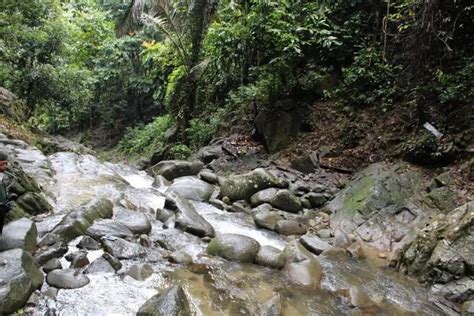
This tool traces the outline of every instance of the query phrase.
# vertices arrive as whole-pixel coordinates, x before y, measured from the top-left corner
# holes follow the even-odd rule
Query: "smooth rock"
[[[283,267],[286,263],[286,259],[284,253],[280,250],[274,247],[270,246],[261,246],[255,258],[255,262],[260,265],[278,269]]]
[[[152,185],[154,188],[158,188],[167,187],[171,185],[171,181],[167,180],[164,176],[160,175],[156,175],[152,184]]]
[[[259,205],[263,203],[267,203],[271,204],[275,208],[290,212],[297,212],[302,210],[302,205],[300,199],[293,194],[290,190],[284,189],[278,190],[274,188],[270,188],[258,192],[253,195],[250,200],[253,206]]]
[[[195,177],[180,177],[182,178],[175,179],[172,184],[166,191],[168,193],[173,192],[185,199],[199,201],[208,201],[210,198],[214,190],[214,186],[210,184]]]
[[[254,217],[255,224],[259,227],[268,229],[274,231],[276,228],[278,222],[283,219],[281,215],[274,211],[262,211],[255,214]]]
[[[74,253],[71,259],[71,263],[70,268],[74,269],[77,268],[81,268],[89,264],[90,263],[87,257],[87,252],[83,251],[78,252]]]
[[[107,238],[109,237],[102,237],[101,241],[105,251],[109,253],[114,257],[121,259],[130,259],[143,256],[146,254],[146,249],[139,245],[117,237]]]
[[[154,296],[144,303],[144,305],[138,310],[137,316],[187,316],[191,314],[190,304],[186,294],[181,286],[176,285],[169,288],[162,293],[158,294]]]
[[[154,176],[158,175],[162,175],[168,180],[172,180],[179,177],[197,175],[204,166],[203,162],[197,161],[191,161],[171,160],[166,161],[162,161],[153,166],[148,169]]]
[[[284,250],[287,261],[282,271],[290,282],[296,285],[313,289],[319,289],[323,272],[320,264],[316,257],[307,250],[297,241],[289,242]]]
[[[462,308],[462,316],[473,316],[474,314],[474,300],[470,300],[463,303]]]
[[[168,258],[170,262],[175,263],[186,264],[184,265],[192,264],[193,262],[192,257],[188,254],[182,251],[176,251],[172,253],[171,253]]]
[[[300,240],[301,244],[307,249],[313,253],[317,255],[319,255],[325,250],[331,247],[330,244],[325,241],[314,235],[308,234],[306,234],[302,236],[301,235]]]
[[[108,199],[100,199],[98,200],[94,200],[67,214],[59,224],[54,228],[52,232],[58,235],[66,242],[68,242],[77,237],[85,234],[86,230],[92,225],[95,220],[105,218],[111,218],[113,213],[113,205]]]
[[[38,265],[30,254],[21,249],[12,249],[0,253],[0,261],[6,261],[6,265],[0,265],[0,280],[3,280],[0,284],[0,315],[6,315],[11,314],[15,312],[25,304],[33,291],[41,286],[43,282],[43,275]]]
[[[106,253],[103,253],[102,257],[108,261],[115,270],[116,271],[120,270],[122,268],[122,264],[119,259],[113,256],[109,253],[105,252]]]
[[[24,218],[17,220],[13,221],[4,226],[3,229],[2,235],[0,235],[0,251],[3,251],[16,248],[24,249],[26,251],[31,253],[35,251],[37,244],[37,231],[35,223],[30,220],[26,218]]]
[[[323,193],[319,193],[311,192],[303,196],[310,202],[310,203],[312,207],[319,207],[323,205],[327,202],[327,198],[326,197]]]
[[[145,214],[138,212],[123,209],[116,212],[114,219],[125,226],[131,231],[135,234],[148,234],[151,230],[151,224],[149,220]]]
[[[102,220],[97,220],[87,229],[86,233],[93,238],[97,240],[104,236],[110,236],[124,238],[132,238],[134,235],[132,231],[128,227],[121,223],[115,220],[111,219],[100,219]]]
[[[279,220],[276,225],[275,230],[278,233],[282,235],[302,235],[306,233],[308,228],[307,226],[298,222],[294,220]]]
[[[209,171],[205,171],[203,170],[199,173],[199,177],[204,181],[211,184],[217,184],[218,182],[218,176],[214,173]]]
[[[154,272],[154,271],[151,265],[146,263],[144,264],[136,264],[130,267],[126,274],[137,280],[143,281],[150,277]]]
[[[219,184],[222,196],[227,196],[230,201],[243,200],[249,200],[251,196],[257,192],[270,187],[278,187],[281,185],[281,181],[269,171],[261,168],[258,168],[246,174],[238,175],[233,175],[226,177],[219,177]]]
[[[100,257],[95,260],[86,268],[84,272],[85,274],[106,273],[115,273],[115,270],[116,271],[108,261],[103,257]]]
[[[51,258],[43,267],[43,270],[46,274],[54,270],[58,269],[62,269],[62,265],[59,259],[55,258]]]
[[[80,241],[77,246],[77,248],[81,249],[90,250],[97,250],[101,249],[101,244],[89,236],[84,236]]]
[[[35,259],[39,265],[43,265],[44,264],[48,261],[53,258],[59,258],[63,256],[68,250],[67,244],[63,242],[57,242],[57,243],[51,246],[45,247],[40,248],[35,254]]]
[[[57,288],[62,289],[71,289],[80,288],[86,285],[90,282],[89,278],[83,274],[79,270],[71,269],[63,269],[61,270],[54,270],[48,273],[46,280],[48,284]]]
[[[207,251],[209,254],[219,256],[231,261],[244,262],[254,262],[254,260],[260,247],[259,243],[255,240],[247,236],[235,234],[223,234],[219,235],[210,242],[207,248]]]

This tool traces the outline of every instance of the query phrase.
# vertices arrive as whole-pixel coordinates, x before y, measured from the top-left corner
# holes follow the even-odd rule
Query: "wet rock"
[[[16,248],[20,248],[25,250],[31,253],[36,249],[37,243],[37,231],[35,223],[28,219],[24,218],[22,219],[16,220],[5,225],[3,229],[2,235],[0,235],[0,251],[3,251]]]
[[[48,273],[46,280],[48,284],[57,288],[62,289],[71,289],[80,288],[86,285],[90,282],[89,278],[83,274],[79,270],[71,269],[63,269],[61,270],[54,270]]]
[[[93,238],[97,240],[104,236],[110,236],[124,238],[132,238],[134,235],[132,231],[128,227],[121,223],[117,221],[110,219],[100,219],[102,220],[97,220],[87,229],[86,233]]]
[[[306,233],[308,229],[306,225],[302,224],[297,221],[293,220],[279,220],[276,225],[275,230],[278,233],[282,235],[302,235]]]
[[[219,177],[219,185],[221,189],[222,196],[228,197],[230,201],[243,200],[249,200],[252,195],[259,191],[272,187],[278,187],[282,182],[270,172],[262,168],[258,168],[248,173],[240,175],[233,175],[226,177]]]
[[[146,254],[146,250],[141,246],[137,244],[127,241],[121,238],[115,237],[103,237],[101,240],[104,250],[113,256],[119,259],[130,259],[143,256]]]
[[[292,212],[297,212],[303,209],[299,198],[298,198],[290,191],[286,189],[280,190],[274,188],[270,188],[258,192],[251,196],[251,202],[253,206],[259,205],[263,203],[269,203],[274,207],[285,211]]]
[[[431,287],[431,290],[434,294],[442,296],[451,301],[459,303],[474,299],[474,279],[468,276],[460,279],[451,281],[444,284],[436,284]]]
[[[138,311],[137,316],[147,316],[151,315],[162,316],[180,316],[191,315],[190,304],[186,294],[181,286],[175,285],[161,293],[154,296],[147,301],[145,303]]]
[[[302,207],[308,209],[312,207],[312,206],[309,200],[303,197],[300,199]]]
[[[35,215],[44,213],[48,213],[52,208],[43,195],[39,192],[27,192],[23,194],[16,200],[17,208],[21,209],[23,213],[31,215]]]
[[[371,307],[376,305],[364,291],[359,288],[355,287],[350,287],[352,288],[339,290],[337,291],[340,296],[342,296],[349,306],[353,308],[366,308]]]
[[[175,217],[175,213],[174,212],[170,210],[165,208],[166,209],[157,209],[156,212],[156,219],[164,223],[168,221],[170,218],[174,218]]]
[[[43,266],[43,270],[46,274],[54,270],[58,269],[62,269],[62,265],[59,259],[55,258],[52,258],[54,259],[51,259]]]
[[[77,248],[81,249],[90,250],[97,250],[101,249],[101,244],[89,236],[84,236],[79,243],[78,242]]]
[[[286,259],[284,253],[280,250],[274,247],[270,246],[261,246],[255,258],[255,262],[260,265],[278,269],[283,267],[286,263]]]
[[[280,294],[275,294],[273,297],[268,300],[264,302],[260,308],[262,314],[260,315],[269,316],[278,316],[283,315],[283,308]]]
[[[288,243],[284,250],[287,261],[282,271],[290,282],[296,285],[313,289],[319,289],[323,272],[320,264],[316,257],[307,250],[297,241]]]
[[[334,234],[335,238],[334,240],[334,244],[336,247],[343,248],[345,249],[351,245],[353,241],[351,239],[344,231],[340,230],[336,230]]]
[[[3,315],[11,314],[15,312],[25,304],[33,291],[41,286],[43,282],[43,276],[38,266],[31,255],[21,249],[12,249],[0,253],[0,261],[6,261],[6,264],[0,266],[0,296],[0,314]]]
[[[153,166],[148,169],[154,176],[159,175],[163,176],[168,180],[172,180],[179,177],[197,175],[204,166],[203,162],[197,161],[191,161],[171,160],[166,161],[162,161]]]
[[[53,258],[59,258],[63,256],[68,250],[67,244],[63,242],[57,242],[57,243],[51,246],[43,247],[38,250],[35,254],[35,259],[39,265],[43,265],[44,264],[48,261]]]
[[[152,184],[152,185],[154,188],[158,188],[167,187],[171,185],[171,181],[167,180],[164,176],[160,175],[156,175]]]
[[[109,253],[105,253],[101,256],[105,259],[106,259],[115,270],[116,271],[120,270],[122,268],[122,264],[120,261],[120,260],[113,256]]]
[[[314,254],[319,255],[325,250],[332,246],[330,246],[330,244],[325,241],[314,235],[308,234],[307,234],[300,237],[300,241],[303,246]]]
[[[139,236],[139,243],[141,246],[149,248],[153,246],[153,244],[148,235],[143,234]]]
[[[262,211],[255,214],[254,213],[254,218],[255,224],[259,227],[268,229],[274,231],[276,228],[277,224],[281,219],[282,221],[282,216],[275,211]]]
[[[60,237],[57,235],[52,233],[49,233],[45,234],[38,244],[38,247],[52,246],[53,245],[60,241]]]
[[[347,246],[347,251],[351,257],[352,257],[356,259],[361,259],[365,258],[365,254],[361,243],[360,241],[357,241],[353,243],[348,247]]]
[[[185,199],[199,201],[208,201],[212,194],[214,190],[214,186],[210,184],[195,177],[182,177],[173,181],[172,185],[168,188],[167,193],[173,192]]]
[[[253,239],[249,237],[241,235],[235,234],[222,234],[213,239],[209,244],[207,250],[208,254],[219,256],[231,261],[244,262],[254,262],[254,260],[260,247],[259,243]]]
[[[82,206],[78,209],[70,212],[63,219],[53,230],[52,232],[60,236],[64,241],[68,242],[77,237],[83,235],[86,231],[93,223],[96,219],[111,218],[113,214],[113,205],[108,199],[99,199]]]
[[[463,303],[462,308],[462,316],[474,316],[474,300],[470,300]]]
[[[447,213],[452,210],[456,207],[456,202],[457,196],[456,192],[451,190],[447,187],[439,187],[441,188],[436,188],[427,193],[424,193],[423,198],[423,202],[430,208],[437,209],[443,213]]]
[[[231,212],[238,213],[250,213],[250,210],[245,201],[237,201],[233,203],[230,209]]]
[[[116,212],[115,217],[114,215],[115,220],[127,227],[132,233],[137,234],[148,234],[151,230],[151,224],[146,215],[142,213],[123,209]]]
[[[95,260],[85,269],[84,273],[86,274],[107,273],[113,273],[116,271],[108,261],[103,257],[100,257]]]
[[[399,265],[401,270],[418,277],[419,281],[431,283],[437,282],[444,283],[460,279],[465,276],[471,275],[474,270],[474,202],[470,202],[448,213],[447,215],[441,214],[429,221],[418,233],[415,239],[403,249]]]
[[[53,287],[49,287],[44,293],[45,297],[50,298],[54,300],[57,298],[57,295],[59,291],[58,289]]]
[[[126,274],[130,276],[136,280],[142,281],[145,280],[151,276],[154,272],[154,271],[151,265],[144,263],[146,264],[136,264],[130,267]]]
[[[178,213],[176,220],[176,226],[184,231],[188,232],[195,235],[199,237],[204,237],[206,236],[213,237],[215,233],[213,227],[199,214],[191,203],[187,200],[172,192],[169,196],[176,206]]]
[[[321,238],[329,238],[333,236],[333,234],[331,230],[329,229],[320,229],[319,231],[318,229],[317,235]]]
[[[77,268],[81,268],[89,264],[90,263],[87,257],[87,252],[83,251],[79,251],[81,252],[72,253],[72,256],[70,257],[71,261],[70,268],[74,269]]]
[[[325,204],[327,200],[326,196],[322,193],[319,193],[311,192],[303,196],[307,199],[308,199],[312,207],[319,207]]]
[[[186,253],[182,251],[176,251],[172,253],[171,253],[168,258],[170,262],[175,263],[186,264],[184,265],[192,264],[193,262],[192,257]]]
[[[199,173],[199,177],[204,181],[211,184],[217,184],[218,182],[218,176],[214,173],[210,171],[204,171],[204,170]]]

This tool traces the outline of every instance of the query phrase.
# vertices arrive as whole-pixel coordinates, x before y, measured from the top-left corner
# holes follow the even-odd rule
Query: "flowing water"
[[[156,208],[164,205],[163,189],[159,190],[152,187],[153,179],[144,172],[135,170],[125,165],[105,163],[92,156],[72,153],[57,153],[46,158],[37,150],[29,148],[15,148],[17,157],[26,171],[39,180],[54,207],[54,213],[37,222],[40,235],[50,231],[68,211],[97,196],[109,198],[114,203],[114,210],[126,208],[146,214],[152,222],[152,230],[149,235],[154,246],[148,249],[148,255],[142,259],[122,260],[123,268],[117,273],[101,273],[88,275],[91,281],[86,287],[70,290],[59,290],[56,299],[48,298],[48,284],[41,289],[40,304],[35,310],[36,314],[41,315],[53,310],[60,315],[133,315],[147,299],[173,284],[181,284],[189,296],[196,315],[263,315],[272,304],[280,307],[283,315],[416,315],[440,315],[444,314],[431,302],[430,293],[415,282],[387,268],[380,268],[364,260],[355,260],[340,252],[318,257],[324,272],[321,290],[316,291],[292,286],[280,271],[251,264],[239,264],[205,255],[206,242],[196,237],[175,229],[164,229],[162,223],[154,219]],[[217,233],[234,233],[250,236],[261,244],[283,249],[289,240],[275,233],[257,228],[249,214],[224,212],[206,203],[193,202],[197,210],[214,228]],[[352,287],[363,290],[377,305],[353,309],[334,293]],[[171,263],[163,256],[164,250],[158,245],[168,243],[171,250],[182,250],[193,257],[194,264],[188,267]],[[154,274],[144,281],[137,281],[124,273],[131,265],[146,262],[153,266]],[[101,250],[88,253],[89,260],[93,260],[102,254]],[[78,240],[73,240],[70,244],[69,252],[75,252]],[[64,268],[69,264],[63,259]]]

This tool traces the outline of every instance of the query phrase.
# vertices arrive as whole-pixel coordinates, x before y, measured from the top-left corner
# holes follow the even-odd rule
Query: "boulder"
[[[117,237],[103,237],[101,240],[105,251],[115,257],[119,259],[130,259],[143,256],[146,254],[146,249],[139,245]]]
[[[326,203],[327,199],[325,194],[321,193],[319,193],[311,192],[303,196],[310,202],[311,206],[315,208],[320,207]]]
[[[414,240],[403,248],[399,264],[400,269],[409,274],[416,276],[421,282],[432,283],[441,283],[452,288],[456,286],[457,280],[467,277],[472,277],[474,269],[474,202],[471,202],[457,208],[445,215],[440,214],[427,223],[419,232]],[[474,295],[471,290],[471,296]],[[460,288],[464,288],[463,284]]]
[[[85,274],[106,273],[115,273],[115,270],[109,262],[103,257],[100,257],[95,260],[86,268],[84,272]]]
[[[43,267],[43,270],[46,274],[54,270],[58,269],[62,269],[62,265],[59,259],[55,258],[51,258]]]
[[[302,210],[302,205],[300,199],[294,195],[290,190],[284,189],[279,190],[274,188],[269,188],[258,192],[251,196],[250,202],[254,207],[263,203],[267,203],[271,204],[275,208],[290,212],[297,212]]]
[[[80,288],[86,285],[90,282],[89,278],[82,273],[78,270],[74,269],[64,269],[60,270],[54,270],[48,273],[46,280],[49,285],[61,289],[71,289]]]
[[[320,264],[316,257],[307,250],[297,241],[289,242],[284,250],[287,261],[282,271],[291,283],[303,287],[313,289],[319,289],[323,272]]]
[[[173,192],[185,199],[199,201],[208,201],[212,194],[214,190],[214,186],[210,184],[195,177],[182,177],[173,181],[173,183],[168,187],[167,193]]]
[[[254,262],[255,258],[260,247],[259,243],[255,240],[247,236],[235,234],[222,234],[211,240],[208,246],[207,251],[209,254],[219,256],[231,261],[244,262]]]
[[[160,175],[156,175],[152,184],[152,185],[154,188],[158,188],[167,187],[171,185],[171,181],[167,180],[164,176]]]
[[[307,225],[302,224],[295,220],[279,220],[276,225],[275,230],[278,233],[282,235],[302,235],[306,233],[308,229]]]
[[[179,263],[187,265],[193,263],[193,260],[191,256],[185,252],[183,251],[177,250],[179,251],[175,251],[169,255],[168,260],[171,262],[175,263]]]
[[[0,253],[0,261],[6,261],[6,264],[0,266],[0,297],[0,314],[3,315],[13,314],[26,303],[28,299],[35,289],[39,288],[43,282],[43,275],[39,268],[38,264],[34,261],[33,257],[22,249],[12,249]]]
[[[35,223],[30,220],[26,218],[24,218],[8,223],[3,229],[2,235],[0,235],[0,251],[3,251],[16,248],[20,248],[25,250],[31,253],[36,250],[37,242],[37,231]]]
[[[120,261],[120,260],[113,256],[109,253],[106,252],[102,254],[102,257],[108,261],[115,270],[116,271],[120,270],[122,268],[122,264]]]
[[[98,200],[94,200],[80,207],[79,209],[69,212],[53,230],[52,233],[59,235],[66,243],[77,237],[83,235],[86,231],[93,223],[96,219],[111,218],[113,214],[113,205],[108,199],[100,199]]]
[[[83,251],[78,251],[80,252],[73,253],[71,257],[69,258],[71,263],[70,266],[70,268],[75,269],[81,268],[89,264],[90,263],[87,256],[87,252]]]
[[[137,234],[148,234],[151,230],[151,224],[149,220],[145,214],[138,212],[124,209],[120,209],[122,210],[117,211],[114,217],[115,220],[128,228],[132,233]]]
[[[101,244],[89,236],[84,236],[77,245],[77,248],[81,249],[90,250],[97,250],[101,249]]]
[[[262,211],[255,214],[254,213],[254,218],[255,224],[259,227],[268,229],[274,231],[276,228],[278,222],[284,218],[277,212],[275,211]]]
[[[424,219],[431,215],[435,211],[428,209],[421,209],[413,204],[413,200],[417,191],[421,190],[421,176],[413,171],[408,166],[377,163],[370,166],[356,175],[355,179],[348,184],[346,188],[338,193],[333,200],[325,205],[324,210],[331,214],[331,228],[335,230],[339,229],[347,233],[353,234],[382,251],[389,251],[410,232],[416,229]]]
[[[260,265],[278,269],[283,267],[286,263],[286,259],[284,253],[280,250],[274,247],[270,246],[261,246],[255,258],[255,262]]]
[[[470,300],[463,303],[462,308],[462,316],[473,316],[474,314],[474,300]]]
[[[202,237],[208,236],[209,237],[213,237],[215,233],[213,228],[196,210],[190,201],[174,193],[171,193],[168,195],[174,204],[178,212],[176,220],[176,226],[184,231],[188,232],[197,236]]]
[[[278,187],[282,184],[280,180],[270,172],[262,168],[258,168],[248,173],[240,175],[233,175],[226,177],[220,177],[218,182],[221,189],[221,196],[227,196],[231,201],[242,200],[249,200],[252,195],[259,191],[272,187]]]
[[[162,293],[158,294],[154,296],[144,303],[144,305],[138,310],[137,316],[180,316],[191,315],[190,303],[184,290],[180,285],[176,285],[169,288]]]
[[[325,241],[314,235],[310,234],[306,234],[302,236],[301,235],[300,240],[301,244],[307,249],[313,253],[317,255],[319,255],[325,250],[331,247],[331,245]]]
[[[212,184],[218,184],[218,176],[213,172],[209,171],[208,172],[206,168],[199,173],[200,180],[201,179],[206,182]]]
[[[204,166],[203,162],[197,161],[191,161],[171,160],[166,161],[162,161],[149,168],[149,171],[153,176],[160,175],[164,176],[169,181],[179,177],[197,175]]]
[[[34,254],[35,259],[38,264],[42,265],[49,261],[50,259],[55,258],[59,258],[63,256],[68,251],[68,247],[66,243],[60,241],[52,245],[45,246],[36,251],[35,256]]]
[[[283,100],[272,106],[272,111],[263,111],[258,114],[255,120],[255,125],[257,133],[262,139],[265,146],[269,152],[274,152],[285,147],[288,143],[291,137],[295,136],[299,133],[307,115],[307,109],[304,107],[296,105],[292,100]]]
[[[151,276],[154,272],[153,268],[150,264],[144,263],[146,264],[138,264],[132,265],[126,273],[126,274],[130,276],[136,280],[140,280],[141,281],[145,280]]]
[[[101,219],[96,221],[85,231],[88,235],[97,240],[104,236],[111,236],[123,238],[132,238],[134,235],[132,231],[128,227],[121,223],[117,221],[110,219]]]

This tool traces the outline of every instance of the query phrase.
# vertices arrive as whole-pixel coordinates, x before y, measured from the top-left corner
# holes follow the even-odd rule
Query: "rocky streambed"
[[[20,199],[30,202],[18,203],[0,239],[0,314],[23,313],[37,315],[344,315],[455,315],[472,309],[473,289],[473,257],[472,204],[459,205],[459,200],[449,188],[449,175],[427,182],[408,166],[376,164],[358,174],[340,191],[340,184],[348,179],[320,171],[307,175],[266,163],[264,168],[250,168],[237,174],[224,174],[218,166],[236,158],[214,148],[206,148],[197,159],[190,161],[162,161],[145,171],[139,171],[129,166],[104,162],[88,154],[61,152],[48,156],[20,141],[10,140],[0,134],[0,150],[7,150],[15,160],[14,170],[19,182]]]

